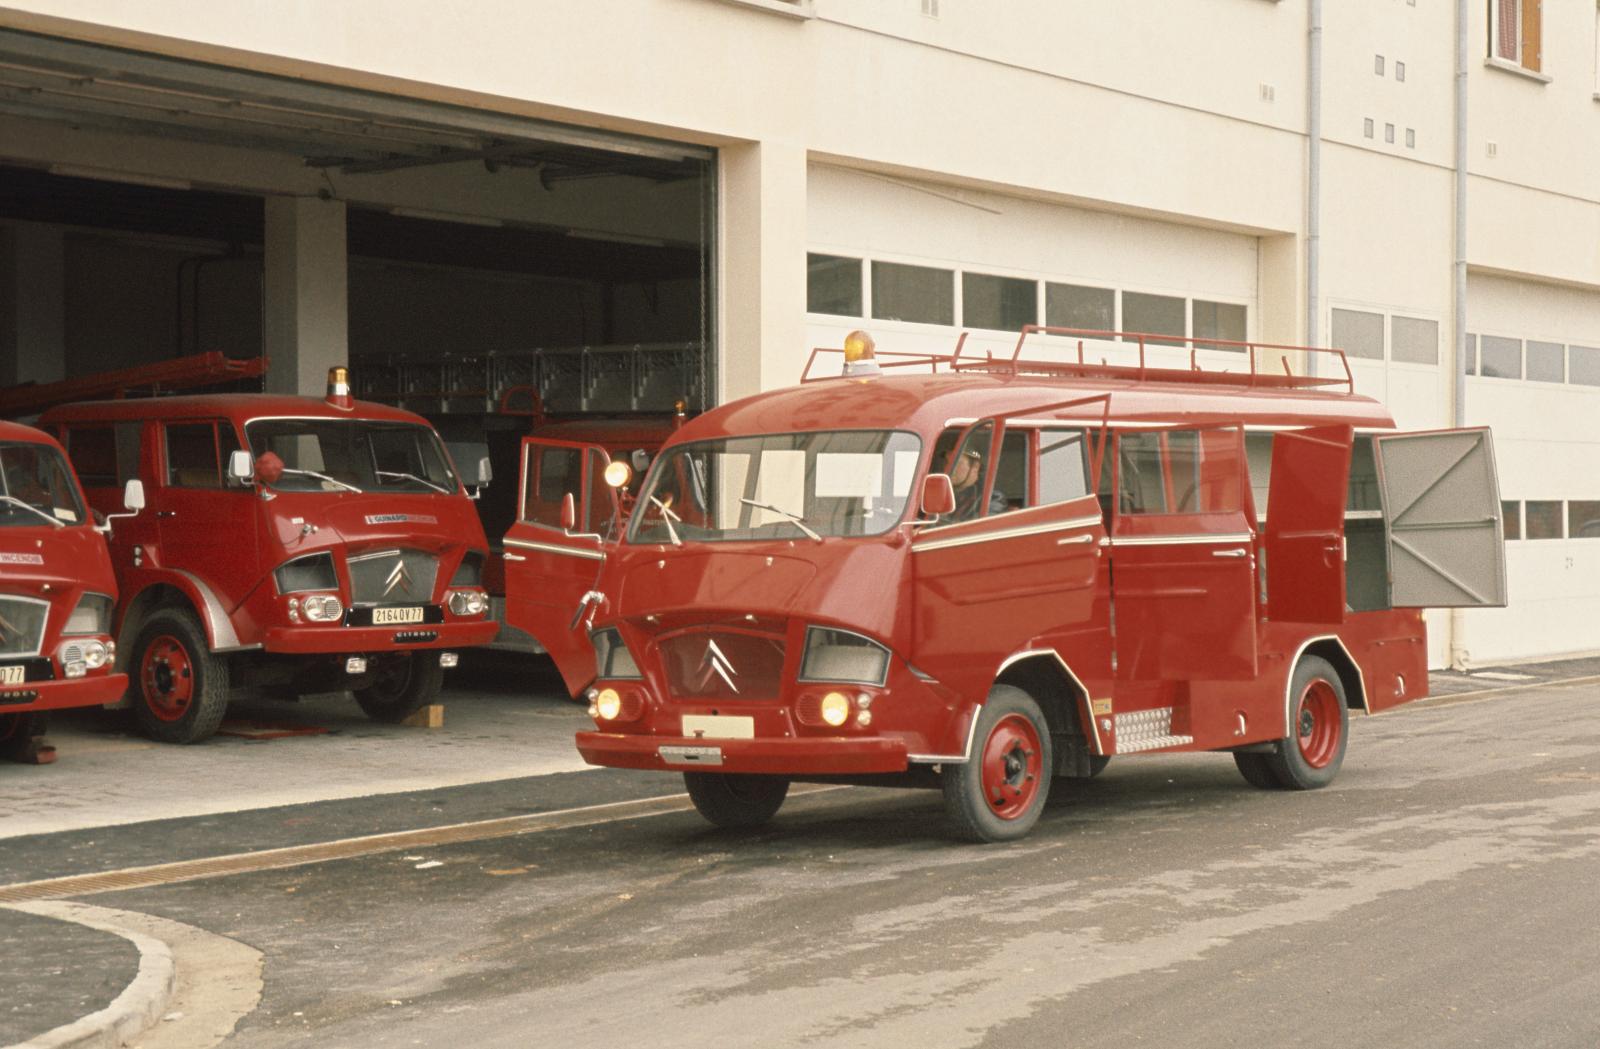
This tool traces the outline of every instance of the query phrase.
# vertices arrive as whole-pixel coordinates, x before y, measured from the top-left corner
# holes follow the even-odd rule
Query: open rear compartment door
[[[1376,436],[1374,448],[1389,560],[1389,602],[1392,607],[1503,607],[1507,602],[1503,526],[1490,432],[1487,427]]]
[[[1265,523],[1267,615],[1275,621],[1335,624],[1343,622],[1346,608],[1346,576],[1344,548],[1344,524],[1353,432],[1347,425],[1278,432],[1273,435],[1271,458],[1271,505]]]

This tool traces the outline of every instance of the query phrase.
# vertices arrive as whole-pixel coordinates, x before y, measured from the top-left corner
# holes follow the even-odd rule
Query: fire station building
[[[550,411],[625,414],[700,407],[795,381],[810,349],[867,327],[884,350],[943,348],[969,330],[968,350],[1009,351],[1023,323],[1336,347],[1349,353],[1357,390],[1385,400],[1403,428],[1491,424],[1505,505],[1510,607],[1431,616],[1432,663],[1470,664],[1600,650],[1600,142],[1597,6],[1586,0],[1120,0],[549,0],[447,4],[411,1],[0,0],[0,385],[49,382],[210,352],[271,359],[265,389],[320,394],[328,365],[350,363],[361,395],[422,411],[444,431],[500,433],[505,391],[534,387]]]

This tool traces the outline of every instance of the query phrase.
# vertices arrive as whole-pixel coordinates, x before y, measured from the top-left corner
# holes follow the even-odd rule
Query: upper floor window
[[[1540,17],[1541,0],[1488,0],[1489,12],[1489,56],[1514,63],[1532,71],[1541,70],[1541,40]]]

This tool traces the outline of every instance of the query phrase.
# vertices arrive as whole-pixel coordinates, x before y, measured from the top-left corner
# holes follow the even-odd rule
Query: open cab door
[[[506,621],[533,636],[551,655],[570,694],[577,695],[595,676],[594,654],[582,619],[573,622],[580,602],[593,587],[619,523],[617,493],[603,481],[609,454],[595,445],[527,437],[523,441],[517,518],[504,537]],[[571,530],[562,526],[562,503],[570,495],[576,512]]]
[[[1376,435],[1374,448],[1387,545],[1390,607],[1502,607],[1507,603],[1503,523],[1490,432],[1485,428]]]

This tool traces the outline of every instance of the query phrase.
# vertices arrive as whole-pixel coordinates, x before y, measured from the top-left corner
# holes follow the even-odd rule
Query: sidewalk
[[[141,966],[141,952],[134,942],[119,935],[66,920],[0,907],[0,985],[7,987],[6,1002],[0,1006],[0,1047],[23,1043],[108,1009],[136,979]],[[92,1025],[109,1033],[115,1026],[115,1017],[107,1013],[104,1024]],[[97,1041],[70,1040],[53,1044],[68,1045],[95,1045]]]

